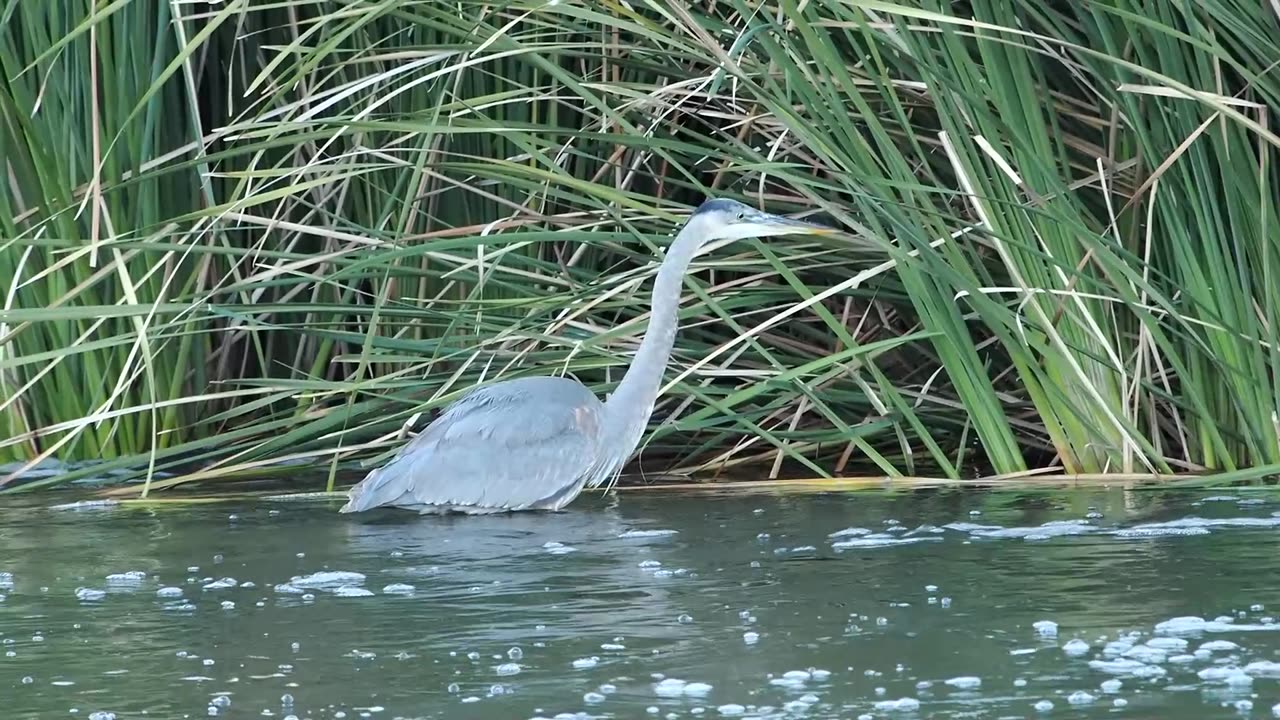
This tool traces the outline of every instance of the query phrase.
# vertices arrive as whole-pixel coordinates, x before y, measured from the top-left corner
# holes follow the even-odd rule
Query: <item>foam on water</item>
[[[1043,637],[1057,637],[1058,633],[1058,624],[1051,620],[1041,620],[1033,623],[1032,628],[1038,634]]]
[[[833,542],[831,547],[838,551],[850,549],[865,549],[915,544],[921,542],[938,541],[942,538],[925,536],[913,537],[897,537],[886,535],[877,534],[863,537]]]
[[[1243,672],[1253,677],[1272,678],[1280,678],[1280,662],[1263,660],[1248,663],[1243,669]]]
[[[120,505],[119,501],[108,499],[100,499],[96,500],[83,500],[49,506],[49,510],[66,511],[102,510],[114,508]]]
[[[1107,674],[1123,676],[1142,677],[1158,677],[1167,674],[1163,668],[1130,659],[1121,658],[1113,660],[1093,660],[1088,663],[1090,668]]]
[[[1091,646],[1086,642],[1079,639],[1072,639],[1062,646],[1063,652],[1069,656],[1080,656],[1089,652]]]
[[[1213,640],[1204,642],[1199,645],[1198,650],[1205,651],[1210,653],[1217,652],[1227,652],[1241,649],[1239,645],[1233,642],[1226,640]]]
[[[1145,644],[1152,648],[1156,648],[1167,651],[1181,651],[1186,649],[1189,644],[1187,640],[1177,637],[1157,637],[1147,640]]]
[[[555,555],[561,555],[576,552],[576,548],[569,546],[557,541],[548,541],[542,546],[547,553]]]
[[[110,574],[105,577],[105,581],[110,585],[134,585],[139,584],[145,581],[147,577],[147,573],[140,571],[126,571],[128,572]]]
[[[1202,669],[1196,675],[1205,682],[1222,683],[1231,686],[1245,686],[1253,684],[1253,677],[1245,673],[1241,668],[1234,666],[1215,666]]]
[[[951,678],[946,680],[945,684],[959,690],[973,690],[979,688],[982,683],[981,678],[974,676],[960,676]]]
[[[905,697],[894,700],[879,701],[875,703],[874,708],[879,711],[886,712],[916,712],[920,707],[920,702],[914,698]]]
[[[1072,705],[1084,705],[1093,703],[1097,698],[1093,695],[1085,691],[1076,691],[1070,694],[1067,699],[1068,703]]]
[[[292,577],[288,584],[296,588],[317,589],[330,589],[354,585],[363,585],[366,576],[362,573],[347,571],[320,571],[309,575]]]
[[[630,530],[622,533],[617,537],[626,539],[637,538],[647,538],[664,537],[678,534],[678,530],[666,529],[652,529],[650,530]]]

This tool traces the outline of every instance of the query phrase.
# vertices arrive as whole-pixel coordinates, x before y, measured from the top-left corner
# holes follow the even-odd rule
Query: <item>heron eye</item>
[[[736,216],[736,220],[740,221],[744,220],[746,216],[745,212],[738,212]]]

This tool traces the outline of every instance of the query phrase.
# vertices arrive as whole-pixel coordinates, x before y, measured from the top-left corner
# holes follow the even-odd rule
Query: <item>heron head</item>
[[[812,234],[817,235],[833,233],[833,229],[760,211],[737,201],[726,199],[710,199],[699,206],[690,218],[690,222],[700,222],[704,227],[706,240],[747,238],[796,234]]]

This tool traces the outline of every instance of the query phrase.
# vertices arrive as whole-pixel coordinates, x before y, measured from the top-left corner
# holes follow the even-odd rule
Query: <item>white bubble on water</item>
[[[684,680],[673,678],[664,678],[653,685],[653,690],[656,695],[663,697],[679,697],[683,695],[683,691],[686,684]]]
[[[1117,679],[1110,679],[1103,681],[1100,685],[1101,692],[1112,694],[1120,691],[1123,686],[1122,680]]]
[[[745,644],[752,645],[756,644],[759,641],[760,635],[755,632],[750,631],[743,633],[742,637]]]
[[[113,573],[106,576],[105,581],[110,585],[132,585],[140,583],[146,580],[147,574],[142,571],[128,571],[121,573]]]
[[[221,608],[225,610],[231,610],[235,608],[235,603],[229,600],[225,600],[221,602]]]
[[[1154,631],[1158,634],[1177,635],[1204,632],[1209,623],[1204,618],[1196,616],[1180,616],[1157,623],[1154,627]]]
[[[1051,620],[1041,620],[1033,623],[1032,628],[1037,634],[1043,637],[1057,637],[1059,624]]]
[[[650,530],[630,530],[622,533],[617,537],[626,539],[639,538],[647,538],[664,537],[678,534],[678,530],[668,529],[652,529]]]
[[[1168,651],[1180,651],[1185,650],[1188,646],[1188,641],[1182,638],[1176,637],[1157,637],[1147,640],[1145,644],[1150,647]]]
[[[1157,665],[1165,662],[1167,658],[1167,654],[1164,650],[1143,644],[1145,645],[1136,645],[1122,653],[1122,657],[1139,661],[1144,663]]]
[[[850,549],[867,549],[914,544],[924,542],[941,541],[940,537],[905,537],[901,538],[880,534],[833,542],[832,549],[839,551]]]
[[[783,673],[782,677],[788,680],[797,681],[802,683],[807,681],[811,678],[811,674],[809,672],[801,670],[794,670]]]
[[[656,560],[649,559],[641,561],[638,565],[642,569],[652,569],[657,568],[661,566],[660,562]]]
[[[371,591],[361,587],[346,585],[335,588],[331,593],[338,597],[369,597],[375,594]]]
[[[1093,695],[1083,690],[1079,690],[1070,694],[1067,699],[1068,703],[1072,705],[1081,705],[1090,704],[1096,701],[1097,698]]]
[[[1247,714],[1253,707],[1252,700],[1242,699],[1237,701],[1232,705],[1238,712]]]
[[[205,584],[202,589],[207,590],[213,590],[233,588],[239,584],[235,578],[225,577]]]
[[[905,697],[894,700],[879,701],[875,703],[874,709],[884,712],[916,712],[920,707],[920,702],[914,698]]]
[[[945,681],[947,685],[960,690],[973,690],[979,688],[982,682],[980,678],[975,676],[960,676],[951,678]]]
[[[273,591],[279,594],[302,595],[305,592],[302,588],[289,583],[282,583],[274,586]]]
[[[1158,666],[1149,665],[1135,660],[1123,658],[1112,660],[1094,660],[1089,662],[1089,667],[1100,672],[1113,675],[1140,677],[1159,677],[1167,674],[1165,670]]]
[[[542,546],[548,553],[558,555],[576,552],[576,548],[569,546],[557,541],[548,541]]]
[[[1233,642],[1226,640],[1214,640],[1201,643],[1197,649],[1210,653],[1215,652],[1222,652],[1239,650],[1240,646]]]
[[[1063,652],[1069,656],[1080,656],[1088,653],[1090,649],[1090,645],[1085,641],[1078,639],[1072,639],[1062,646]]]
[[[1106,643],[1102,650],[1102,654],[1107,657],[1118,657],[1133,647],[1133,643],[1127,640],[1117,640]]]
[[[497,665],[494,671],[500,676],[510,676],[518,674],[521,672],[522,668],[518,663],[510,662]]]
[[[1196,675],[1206,682],[1221,683],[1234,687],[1241,687],[1251,685],[1254,679],[1240,668],[1233,666],[1216,666],[1202,669]]]
[[[1261,660],[1249,663],[1242,669],[1245,673],[1253,677],[1274,678],[1280,678],[1280,662]]]
[[[359,585],[364,583],[366,576],[361,573],[349,571],[321,571],[303,576],[295,576],[287,583],[297,588],[316,589],[328,589]]]
[[[1034,709],[1039,712],[1049,712],[1054,708],[1054,704],[1048,700],[1040,700],[1033,705]]]
[[[730,716],[734,717],[744,715],[746,711],[746,707],[739,704],[732,703],[722,705],[717,708],[718,712],[723,716]]]
[[[595,656],[580,658],[573,660],[571,664],[574,669],[585,669],[595,667],[599,662],[599,657]]]
[[[408,595],[413,594],[416,590],[415,586],[402,583],[393,583],[384,586],[382,589],[383,594],[396,595]]]
[[[698,682],[689,682],[683,686],[683,695],[691,697],[704,697],[710,693],[713,688],[710,684]]]
[[[101,600],[106,597],[106,592],[103,590],[91,588],[80,587],[75,590],[75,595],[79,600],[87,602],[93,602]]]
[[[583,701],[589,704],[595,704],[603,702],[607,699],[605,695],[593,691],[589,691],[583,695]]]
[[[827,537],[835,539],[836,538],[857,537],[871,534],[872,531],[868,529],[859,527],[850,527],[830,533]]]
[[[1138,526],[1134,527],[1115,530],[1112,534],[1117,537],[1132,539],[1169,537],[1182,537],[1207,535],[1211,533],[1207,528],[1199,527],[1163,527]]]

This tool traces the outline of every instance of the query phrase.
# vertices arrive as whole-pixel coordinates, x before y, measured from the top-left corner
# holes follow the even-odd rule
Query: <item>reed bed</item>
[[[1267,477],[1280,462],[1280,296],[1276,177],[1279,5],[1235,0],[1196,3],[877,0],[484,3],[429,0],[229,0],[222,2],[0,2],[0,462],[0,488],[23,490],[103,476],[142,481],[141,490],[275,474],[332,490],[338,473],[379,458],[472,384],[532,374],[570,373],[604,394],[619,380],[645,326],[648,288],[665,238],[707,194],[822,218],[847,230],[836,238],[790,237],[710,248],[686,282],[680,338],[636,472],[828,478],[844,474],[952,480],[1046,472],[1068,475]],[[23,471],[55,459],[70,463],[28,482]]]

